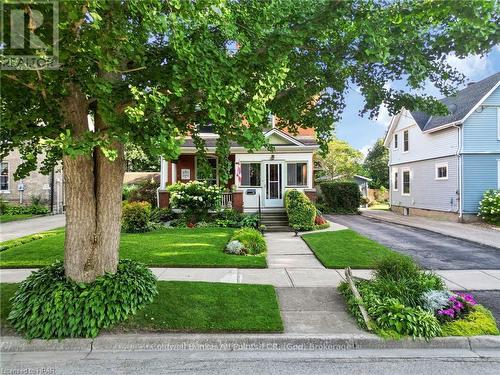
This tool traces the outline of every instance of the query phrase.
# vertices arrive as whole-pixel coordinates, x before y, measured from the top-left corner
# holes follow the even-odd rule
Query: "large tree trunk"
[[[96,277],[108,272],[116,272],[118,261],[120,234],[121,204],[121,197],[124,168],[124,153],[122,144],[114,143],[113,147],[119,155],[112,161],[108,160],[99,148],[94,149],[93,155],[72,157],[65,154],[63,158],[66,206],[66,230],[64,260],[65,275],[76,282],[92,282]],[[83,134],[88,128],[88,104],[86,99],[77,87],[72,86],[71,94],[65,101],[65,116],[73,131],[73,135],[77,138]],[[95,131],[102,131],[105,127],[100,117],[95,115]]]

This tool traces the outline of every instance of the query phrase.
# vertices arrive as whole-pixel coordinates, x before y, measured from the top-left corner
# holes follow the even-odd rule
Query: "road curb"
[[[413,228],[424,230],[442,235],[448,237],[468,242],[473,244],[491,247],[496,249],[500,249],[500,247],[494,245],[490,243],[483,242],[470,240],[470,239],[442,232],[432,228],[425,226],[417,225],[413,225],[409,223],[400,221],[396,219],[382,217],[361,211],[360,214],[362,216],[373,220],[377,220],[382,222],[386,222],[403,226]]]
[[[22,338],[14,336],[4,336],[1,341],[0,352],[10,352],[89,351],[189,351],[193,350],[222,351],[297,351],[317,350],[336,351],[364,349],[452,349],[483,350],[500,349],[500,336],[455,337],[437,338],[427,341],[422,339],[386,340],[374,335],[364,334],[314,335],[268,334],[121,334],[117,335],[105,334],[94,339],[38,340],[28,341]]]

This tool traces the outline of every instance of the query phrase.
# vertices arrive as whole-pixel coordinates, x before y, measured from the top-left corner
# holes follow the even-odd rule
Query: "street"
[[[371,219],[358,215],[325,215],[327,219],[346,226],[367,237],[403,254],[409,255],[423,267],[427,269],[452,270],[483,269],[500,269],[500,250],[495,248],[451,237],[421,229]]]
[[[485,375],[500,373],[500,353],[492,351],[483,352],[478,354],[468,350],[421,349],[417,350],[392,349],[388,350],[309,351],[240,351],[225,352],[221,351],[158,351],[136,352],[93,352],[89,354],[81,352],[46,352],[2,353],[2,374],[144,374],[241,374],[368,374],[423,374],[438,373],[442,375],[451,374],[456,375],[474,373]]]

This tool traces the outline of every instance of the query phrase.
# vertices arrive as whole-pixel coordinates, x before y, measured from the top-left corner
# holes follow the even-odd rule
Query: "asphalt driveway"
[[[326,215],[329,220],[346,226],[367,237],[403,254],[409,255],[423,267],[427,269],[454,270],[479,269],[500,269],[500,250],[495,248],[463,240],[424,230],[367,218],[359,215]]]

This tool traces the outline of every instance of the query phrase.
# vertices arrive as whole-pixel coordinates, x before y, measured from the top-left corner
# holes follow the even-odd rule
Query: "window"
[[[398,134],[394,134],[394,149],[398,149]]]
[[[398,175],[398,170],[396,169],[393,173],[393,189],[394,191],[398,191],[398,179],[399,173]]]
[[[8,163],[2,161],[0,165],[0,190],[3,191],[8,191],[9,189],[9,178],[8,176],[9,172],[8,167]]]
[[[403,152],[408,152],[409,148],[409,131],[407,130],[405,130],[403,134]]]
[[[497,186],[499,190],[500,188],[500,159],[498,159],[497,162],[497,174],[498,184]]]
[[[448,178],[448,163],[440,163],[435,165],[435,179],[438,180],[447,180]]]
[[[402,182],[403,190],[402,194],[405,195],[410,195],[410,171],[408,170],[404,170],[402,173]]]
[[[287,163],[287,186],[307,186],[307,163]]]
[[[197,127],[199,133],[214,133],[213,124],[209,122],[202,124],[198,124]]]
[[[198,165],[198,158],[196,158],[196,180],[203,181],[204,181],[211,185],[216,185],[218,180],[217,175],[217,158],[213,156],[207,156],[207,161],[210,167],[210,173],[208,177],[204,176],[201,169]]]
[[[261,167],[260,163],[241,163],[241,186],[250,186],[254,187],[261,186]]]

